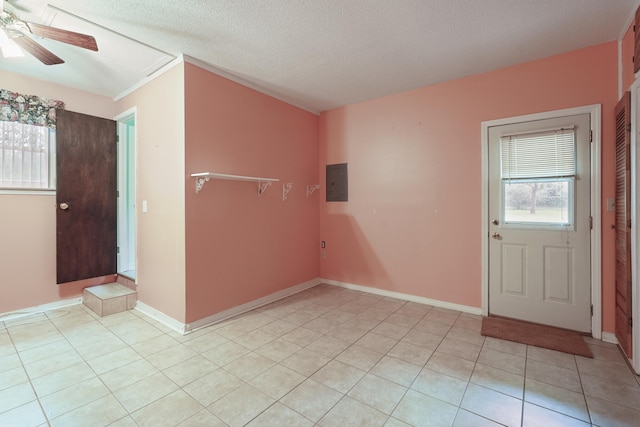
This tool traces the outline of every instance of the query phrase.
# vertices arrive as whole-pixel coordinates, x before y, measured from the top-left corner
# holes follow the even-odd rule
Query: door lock
[[[499,220],[495,219],[494,219],[491,221],[493,225],[497,225],[499,224]]]
[[[69,208],[69,204],[65,202],[61,202],[59,206],[61,210],[68,210]]]

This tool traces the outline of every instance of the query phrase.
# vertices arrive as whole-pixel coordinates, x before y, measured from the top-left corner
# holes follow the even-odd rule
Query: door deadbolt
[[[65,202],[61,202],[59,206],[61,210],[68,210],[69,206],[69,204]]]
[[[497,225],[499,224],[499,220],[495,219],[494,219],[491,221],[493,225]]]

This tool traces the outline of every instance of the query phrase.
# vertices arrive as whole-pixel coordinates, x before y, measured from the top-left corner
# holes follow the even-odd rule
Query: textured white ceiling
[[[131,0],[9,0],[22,19],[45,23],[51,20],[51,5],[174,56],[187,55],[247,82],[281,99],[315,112],[525,62],[619,38],[639,4],[639,0]],[[91,52],[49,41],[47,47],[66,60],[67,64],[45,67],[30,57],[19,61],[0,58],[0,69],[16,72],[109,96],[115,96],[129,88],[132,84],[105,85],[106,74],[117,80],[129,81],[145,73],[151,59],[105,59]],[[100,61],[119,65],[105,73]],[[118,47],[122,53],[128,50],[126,43]],[[79,31],[70,23],[65,23],[67,29]],[[98,40],[98,44],[109,45],[109,40]]]

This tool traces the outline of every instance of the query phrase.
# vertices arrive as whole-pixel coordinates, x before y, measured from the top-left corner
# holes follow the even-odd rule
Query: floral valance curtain
[[[55,127],[56,123],[56,109],[64,109],[64,102],[30,95],[25,95],[9,91],[10,90],[0,89],[0,121],[16,121],[25,124],[50,127]]]

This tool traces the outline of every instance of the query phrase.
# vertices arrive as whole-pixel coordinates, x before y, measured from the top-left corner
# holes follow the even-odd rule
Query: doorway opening
[[[126,112],[117,117],[118,143],[118,204],[117,239],[118,251],[117,260],[118,274],[135,281],[136,277],[136,202],[136,158],[135,154],[136,136],[136,114],[135,109]]]

